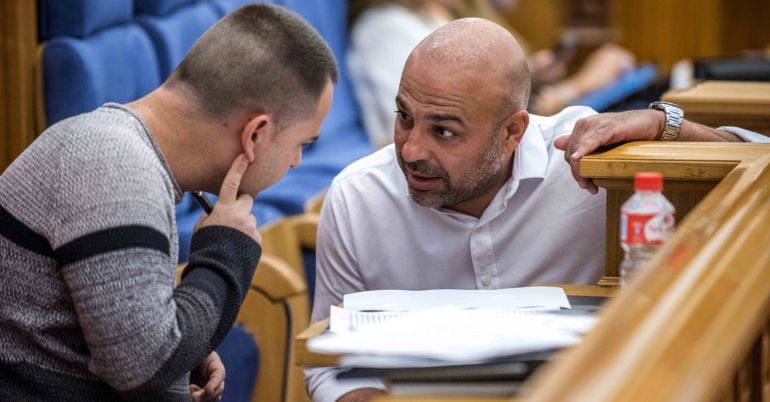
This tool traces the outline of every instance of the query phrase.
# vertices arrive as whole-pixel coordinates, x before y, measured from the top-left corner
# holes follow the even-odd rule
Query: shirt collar
[[[511,177],[500,192],[504,192],[504,204],[513,196],[518,188],[518,184],[521,180],[530,179],[544,179],[550,162],[549,149],[555,138],[572,133],[576,120],[597,113],[590,108],[583,106],[572,106],[564,109],[555,115],[547,117],[530,114],[530,123],[515,151]],[[559,152],[557,157],[561,157]]]
[[[503,208],[508,200],[515,194],[521,180],[530,179],[543,179],[547,171],[549,159],[547,146],[544,133],[549,130],[548,121],[538,116],[531,115],[529,125],[515,151],[511,177],[504,185],[499,194],[503,196]]]

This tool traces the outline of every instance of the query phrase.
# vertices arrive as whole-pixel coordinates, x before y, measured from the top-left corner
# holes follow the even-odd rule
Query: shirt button
[[[490,285],[492,281],[490,277],[486,277],[486,276],[482,278],[482,285],[485,286],[485,287]]]

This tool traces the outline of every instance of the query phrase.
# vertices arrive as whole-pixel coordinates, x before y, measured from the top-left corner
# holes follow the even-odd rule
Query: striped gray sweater
[[[262,250],[257,243],[241,232],[225,227],[205,227],[193,236],[189,261],[180,286],[174,287],[178,245],[174,206],[183,195],[150,133],[138,115],[122,105],[108,104],[96,110],[61,122],[46,130],[0,177],[0,400],[190,400],[189,371],[218,345],[234,321]]]

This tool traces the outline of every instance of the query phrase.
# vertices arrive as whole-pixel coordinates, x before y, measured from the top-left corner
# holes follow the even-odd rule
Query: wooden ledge
[[[598,402],[621,401],[701,401],[716,400],[754,344],[770,313],[770,253],[765,245],[770,244],[770,154],[740,162],[681,223],[676,232],[633,283],[608,304],[600,314],[600,322],[584,341],[538,372],[522,399],[529,401],[587,401]]]
[[[738,143],[668,142],[641,141],[624,144],[605,152],[593,154],[583,158],[580,163],[581,175],[594,179],[630,179],[639,171],[652,170],[661,172],[667,180],[710,181],[719,181],[728,174],[741,162],[756,159],[770,152],[770,144]]]

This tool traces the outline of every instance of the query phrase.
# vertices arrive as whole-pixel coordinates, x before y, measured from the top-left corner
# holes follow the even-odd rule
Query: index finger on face
[[[249,164],[248,160],[244,154],[239,154],[233,162],[225,177],[220,190],[218,202],[231,203],[235,203],[238,195],[238,190],[240,186],[242,178]]]

